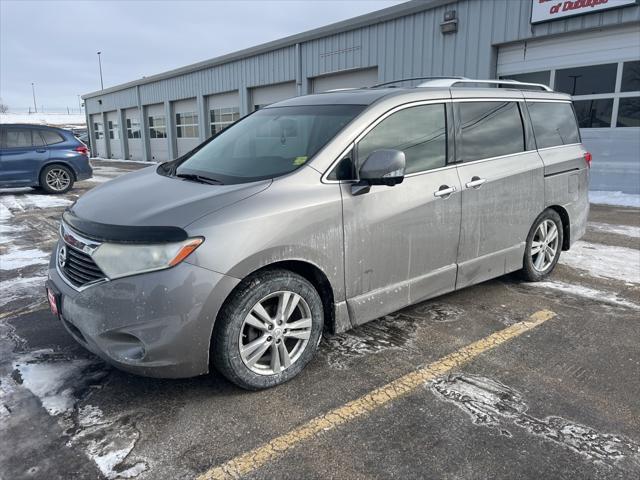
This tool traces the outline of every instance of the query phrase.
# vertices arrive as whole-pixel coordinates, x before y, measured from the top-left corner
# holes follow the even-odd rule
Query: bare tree
[[[8,105],[3,103],[2,100],[2,98],[0,98],[0,113],[8,113],[9,110],[9,106]]]

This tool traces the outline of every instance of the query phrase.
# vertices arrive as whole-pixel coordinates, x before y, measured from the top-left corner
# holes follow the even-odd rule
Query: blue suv
[[[0,187],[23,187],[27,186],[40,188],[48,193],[57,194],[68,192],[76,181],[92,178],[92,170],[89,160],[89,149],[70,132],[62,129],[38,125],[16,124],[2,124],[0,128]]]

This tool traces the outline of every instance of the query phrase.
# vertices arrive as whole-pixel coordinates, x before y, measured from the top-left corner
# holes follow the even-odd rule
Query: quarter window
[[[396,149],[404,152],[406,160],[406,174],[415,173],[445,166],[446,162],[446,131],[445,108],[444,104],[431,104],[406,108],[391,115],[374,127],[357,145],[357,163],[361,166],[364,161],[373,151],[381,149]]]
[[[617,123],[617,127],[640,127],[640,97],[629,97],[627,98],[621,98],[619,105]]]
[[[177,138],[197,138],[199,135],[198,118],[198,114],[194,112],[188,112],[184,113],[176,113],[176,118]]]
[[[525,150],[524,130],[520,112],[517,102],[496,102],[461,102],[457,103],[461,126],[461,138],[459,144],[458,160],[469,161],[517,153]]]
[[[613,63],[612,64],[596,65],[566,69],[557,70],[556,75],[555,86],[555,90],[572,95],[587,95],[609,93],[613,93],[615,89],[616,76],[617,72],[617,64]]]
[[[611,120],[613,105],[613,98],[608,99],[598,99],[574,101],[574,105],[580,128],[605,128],[611,126]]]
[[[140,121],[136,118],[126,118],[127,134],[128,139],[137,139],[141,138],[140,125]]]
[[[159,115],[157,116],[149,116],[149,138],[166,138],[166,124],[164,115]]]
[[[108,121],[108,128],[109,138],[112,139],[119,139],[118,127],[118,123],[113,121]]]
[[[556,146],[577,143],[581,142],[575,116],[572,107],[570,103],[548,102],[529,102],[528,107],[538,148],[546,148]]]
[[[229,107],[225,108],[215,108],[210,110],[210,130],[212,136],[220,132],[232,124],[240,118],[239,107]]]

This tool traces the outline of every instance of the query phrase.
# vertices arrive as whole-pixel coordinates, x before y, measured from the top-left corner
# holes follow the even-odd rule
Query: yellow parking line
[[[211,469],[199,476],[197,480],[234,479],[249,474],[269,462],[275,461],[300,443],[367,414],[396,399],[409,393],[433,379],[463,365],[478,356],[540,325],[556,315],[551,310],[540,310],[531,315],[528,320],[514,324],[460,349],[424,367],[403,376],[361,397],[318,417],[287,433],[277,437],[267,443]]]

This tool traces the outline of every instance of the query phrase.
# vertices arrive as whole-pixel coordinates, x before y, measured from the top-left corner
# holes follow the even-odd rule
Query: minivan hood
[[[231,185],[209,185],[161,175],[157,171],[157,166],[152,166],[116,178],[94,188],[80,197],[71,209],[72,213],[82,219],[103,224],[133,226],[171,226],[183,228],[199,218],[242,200],[267,188],[271,184],[272,180],[263,180],[256,182]]]

